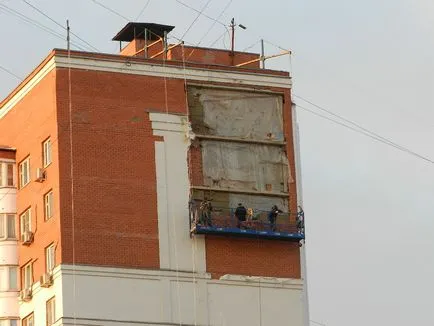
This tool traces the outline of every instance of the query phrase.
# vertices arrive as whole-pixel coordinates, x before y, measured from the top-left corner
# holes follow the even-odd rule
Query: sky
[[[434,325],[432,302],[434,266],[434,164],[403,152],[308,112],[304,108],[326,114],[295,96],[300,127],[304,209],[306,214],[308,283],[311,320],[329,326]],[[220,20],[229,23],[232,17],[248,28],[236,33],[236,48],[240,50],[259,51],[259,39],[266,39],[266,55],[280,52],[272,43],[293,51],[291,59],[284,57],[266,63],[268,68],[292,71],[295,94],[365,127],[411,150],[434,160],[434,39],[434,3],[430,0],[370,0],[358,1],[336,0],[287,0],[249,1],[233,0]],[[62,34],[64,30],[39,14],[19,0],[0,0],[0,37],[3,41],[0,64],[15,74],[24,77],[54,48],[65,48],[65,41],[20,20],[4,10],[4,5],[30,17]],[[126,20],[98,6],[91,0],[29,0],[61,24],[69,18],[72,31],[103,52],[116,53],[119,45],[109,40],[125,25]],[[196,13],[173,0],[151,0],[141,16],[137,17],[148,0],[100,0],[106,5],[132,20],[176,25],[175,36],[181,37],[196,17]],[[197,44],[214,22],[202,15],[184,37],[186,41]],[[17,79],[0,70],[0,98],[5,97],[17,84]],[[211,0],[204,13],[217,18],[229,0]],[[225,33],[223,25],[216,24],[200,45],[208,46]],[[199,9],[205,6],[206,0],[185,0],[190,6]],[[229,40],[226,34],[215,46],[228,48]]]

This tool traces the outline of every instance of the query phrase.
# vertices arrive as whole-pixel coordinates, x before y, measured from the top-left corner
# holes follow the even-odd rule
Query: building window
[[[43,142],[43,166],[44,168],[51,164],[52,162],[52,157],[51,142],[50,138]]]
[[[30,157],[27,157],[26,159],[19,164],[19,184],[20,188],[22,188],[30,182]]]
[[[55,321],[56,321],[55,314],[55,297],[54,297],[46,302],[46,321],[47,321],[46,325],[49,326],[54,325]]]
[[[49,220],[53,215],[53,192],[51,191],[44,195],[45,219],[45,220]]]
[[[0,320],[0,326],[18,326],[18,320]]]
[[[35,326],[34,323],[34,317],[33,313],[31,314],[22,320],[22,326]]]
[[[15,185],[14,180],[14,164],[12,163],[0,162],[0,187],[12,187]]]
[[[9,290],[12,291],[17,291],[18,289],[18,276],[17,267],[8,267],[9,286]]]
[[[31,210],[29,207],[22,215],[21,213],[20,219],[21,235],[24,235],[26,232],[31,231]]]
[[[15,215],[13,214],[0,214],[0,240],[16,239],[15,224]]]
[[[0,290],[3,291],[18,291],[18,282],[17,267],[13,266],[6,266],[0,268]]]
[[[46,271],[47,273],[51,273],[54,269],[55,265],[55,245],[53,244],[51,245],[45,249],[46,265]]]
[[[22,268],[22,275],[23,285],[23,289],[31,289],[33,284],[33,272],[32,263],[29,263]]]

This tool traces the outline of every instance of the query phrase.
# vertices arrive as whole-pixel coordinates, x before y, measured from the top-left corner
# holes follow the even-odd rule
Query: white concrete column
[[[149,113],[154,135],[163,137],[163,141],[156,142],[155,149],[155,155],[157,179],[158,223],[159,231],[160,265],[161,269],[201,272],[206,272],[205,247],[205,240],[201,237],[196,238],[196,246],[190,237],[189,222],[189,199],[190,184],[188,172],[188,151],[190,143],[187,137],[187,118],[183,116],[159,113]]]

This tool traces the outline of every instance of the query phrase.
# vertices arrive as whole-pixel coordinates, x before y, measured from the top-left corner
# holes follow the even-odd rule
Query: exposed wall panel
[[[282,111],[283,101],[281,96],[272,94],[205,88],[190,87],[188,91],[188,96],[193,129],[196,133],[230,137],[236,137],[246,139],[284,141]]]
[[[201,143],[202,149],[203,169],[205,186],[252,191],[288,192],[289,174],[288,161],[284,151],[281,147],[253,144],[235,143],[216,141],[204,141]]]

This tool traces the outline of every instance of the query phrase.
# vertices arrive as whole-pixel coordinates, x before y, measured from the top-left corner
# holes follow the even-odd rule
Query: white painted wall
[[[9,267],[15,267],[18,275],[18,241],[10,240],[0,240],[0,318],[17,318],[19,315],[19,311],[18,298],[19,292],[10,290]],[[0,187],[0,214],[16,214],[16,197],[17,189],[14,187]],[[2,159],[2,162],[14,163],[13,160]],[[6,166],[3,166],[3,175],[6,175]],[[14,166],[14,181],[16,184],[16,172]]]
[[[194,241],[190,238],[189,225],[189,210],[188,205],[190,187],[188,173],[188,150],[190,143],[186,136],[188,123],[185,117],[177,115],[154,113],[150,113],[154,135],[163,137],[164,141],[155,142],[155,154],[157,178],[157,192],[160,262],[160,267],[164,269],[202,272],[206,271],[205,248],[204,238],[198,236]]]
[[[62,302],[63,295],[63,291],[62,287],[63,285],[62,276],[60,270],[60,265],[54,269],[53,273],[54,283],[52,287],[46,288],[41,288],[39,282],[35,283],[32,288],[33,296],[29,302],[19,301],[19,315],[21,319],[27,316],[32,313],[34,313],[35,325],[46,325],[46,302],[52,298],[55,297],[56,304],[55,308],[56,312],[56,318],[60,318],[63,314],[63,300]]]
[[[212,280],[209,274],[154,270],[121,269],[81,266],[62,265],[56,282],[62,280],[62,293],[55,283],[54,292],[44,289],[34,295],[35,318],[42,323],[42,316],[45,311],[44,302],[55,293],[59,315],[56,316],[64,321],[58,325],[73,325],[74,316],[78,325],[147,325],[152,323],[162,325],[190,325],[229,326],[282,325],[301,326],[302,312],[301,298],[302,284],[300,280],[233,276],[227,276],[220,280]],[[63,307],[58,306],[62,301]]]
[[[0,187],[0,214],[9,213],[16,213],[16,192],[17,192],[16,188],[8,187]]]
[[[1,241],[0,239],[0,266],[3,265],[14,265],[18,266],[18,241],[9,240]]]

